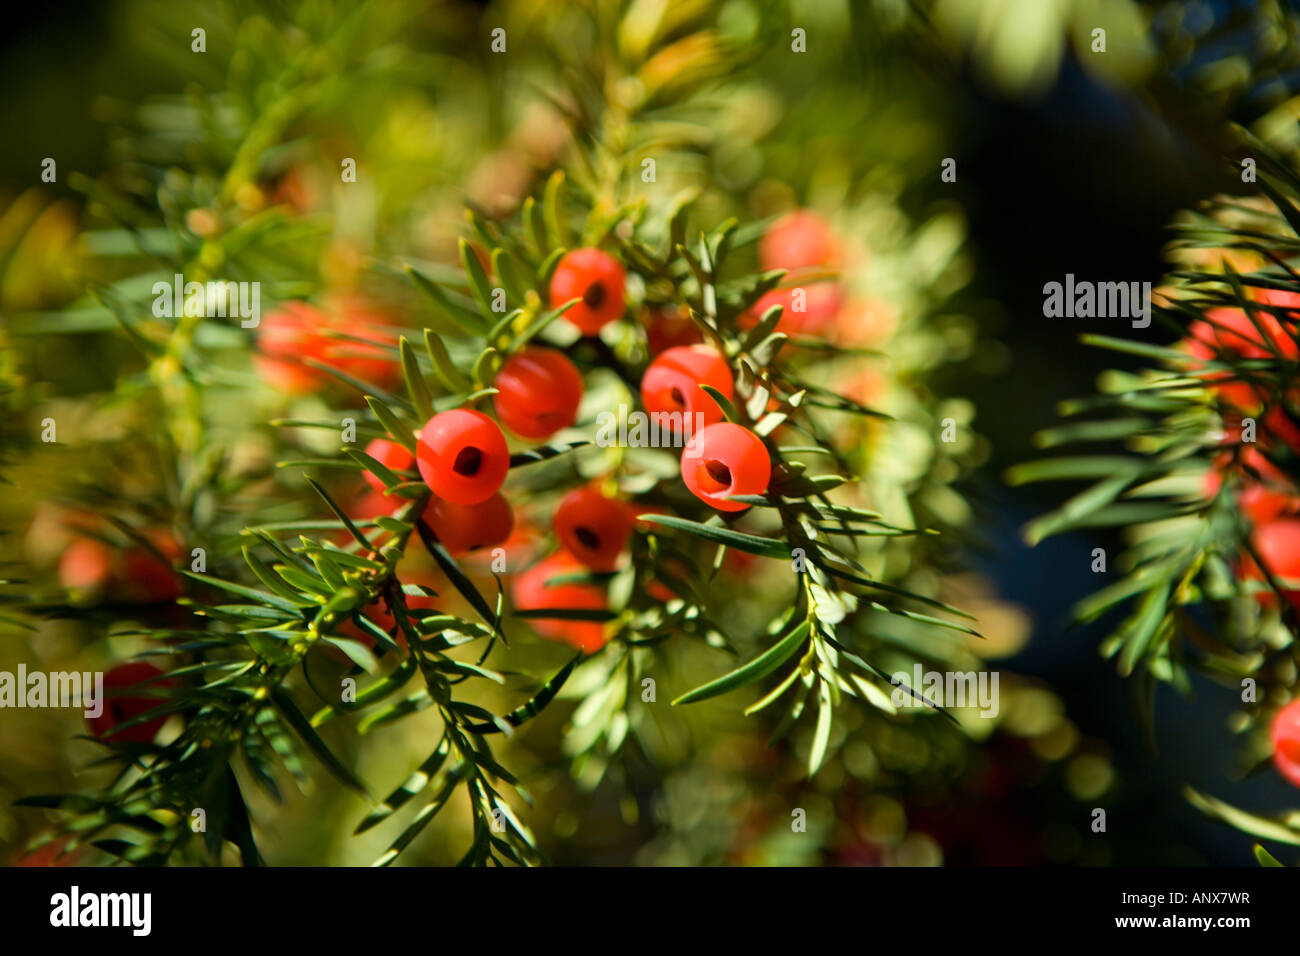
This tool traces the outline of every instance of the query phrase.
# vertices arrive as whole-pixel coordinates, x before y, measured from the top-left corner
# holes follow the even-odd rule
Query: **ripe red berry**
[[[577,573],[584,570],[576,559],[564,552],[559,552],[543,560],[515,578],[512,588],[512,597],[515,607],[521,610],[559,609],[604,610],[607,606],[605,595],[599,587],[581,582],[564,582],[550,583],[552,579]],[[607,641],[603,622],[553,619],[530,619],[529,623],[539,635],[564,642],[587,653],[597,652]]]
[[[1247,446],[1242,450],[1236,469],[1242,476],[1242,486],[1237,495],[1239,508],[1253,524],[1263,524],[1283,514],[1300,511],[1300,494],[1281,471],[1256,447]],[[1222,485],[1227,471],[1233,468],[1232,453],[1226,452],[1216,458],[1215,467],[1205,476],[1205,497],[1215,497]]]
[[[633,528],[633,515],[625,503],[606,497],[593,487],[575,489],[565,496],[554,514],[554,528],[557,536],[572,555],[589,568],[599,572],[612,572]]]
[[[703,384],[713,387],[729,399],[733,396],[732,376],[724,358],[713,348],[703,345],[671,347],[658,356],[646,370],[641,383],[642,400],[649,414],[682,414],[684,428],[689,431],[721,421],[723,416],[717,402],[698,386]]]
[[[1300,787],[1300,698],[1291,702],[1278,713],[1273,723],[1272,732],[1275,765],[1281,774],[1295,786]]]
[[[85,718],[91,734],[97,738],[148,744],[166,721],[166,716],[158,717],[115,733],[119,725],[161,705],[163,701],[159,696],[121,695],[114,693],[132,688],[147,680],[161,676],[164,672],[147,661],[134,661],[119,665],[105,673],[103,683],[105,694],[102,713],[98,716]],[[156,683],[167,687],[171,682],[161,681]]]
[[[322,370],[302,361],[309,358],[360,379],[387,387],[396,379],[397,367],[395,359],[379,345],[351,341],[331,334],[337,332],[386,343],[397,343],[386,318],[371,309],[357,296],[339,296],[330,301],[328,310],[304,302],[290,301],[261,317],[257,331],[258,356],[253,361],[264,379],[274,388],[292,394],[308,393],[324,387],[333,379]]]
[[[695,434],[686,445],[681,458],[681,471],[683,480],[690,491],[710,506],[723,511],[739,511],[749,508],[748,504],[730,500],[729,495],[757,495],[766,491],[771,475],[771,462],[767,448],[755,433],[735,423],[722,422],[709,426]]]
[[[779,305],[784,308],[777,325],[777,330],[788,333],[803,333],[818,335],[827,332],[844,303],[844,294],[839,284],[821,279],[815,281],[811,279],[804,285],[771,290],[762,296],[743,320],[744,325],[751,326],[772,306]],[[800,289],[803,293],[801,297],[796,294]],[[786,282],[799,281],[787,278]]]
[[[494,407],[500,421],[514,433],[529,439],[543,439],[574,423],[583,392],[583,381],[580,373],[570,360],[558,350],[536,346],[528,346],[505,362],[493,383],[499,392],[494,396]]]
[[[610,255],[596,248],[581,248],[566,253],[557,264],[550,283],[550,304],[555,308],[575,298],[582,300],[565,312],[564,317],[578,327],[585,335],[594,336],[605,325],[621,316],[624,310],[626,273],[622,265]]]
[[[434,415],[423,427],[417,446],[417,464],[421,477],[439,497],[456,504],[469,505],[483,502],[497,492],[505,480],[509,467],[509,452],[500,427],[483,413],[466,409],[454,409]]]
[[[138,600],[152,602],[173,601],[180,595],[180,587],[173,565],[181,556],[181,545],[170,532],[163,530],[153,530],[148,536],[156,551],[140,546],[131,548],[123,555],[123,574],[125,590],[128,595]]]
[[[1277,353],[1288,359],[1300,358],[1300,348],[1275,315],[1261,310],[1255,311],[1255,322],[1241,309],[1224,307],[1208,310],[1205,319],[1191,322],[1184,348],[1197,359],[1209,361],[1228,353],[1249,359],[1267,358]],[[1207,381],[1224,382],[1215,389],[1228,402],[1239,409],[1256,410],[1268,396],[1265,390],[1249,382],[1232,379],[1232,372],[1223,371],[1204,374]],[[1286,293],[1273,293],[1269,290],[1262,290],[1258,297],[1264,304],[1285,306],[1291,303]]]
[[[69,543],[60,557],[58,567],[58,579],[64,588],[81,591],[95,591],[107,585],[113,575],[114,557],[112,548],[97,539],[79,538]]]
[[[839,256],[838,244],[827,221],[817,213],[806,210],[798,210],[782,217],[769,228],[759,242],[759,259],[763,270],[784,269],[792,271],[805,268],[835,264]]]
[[[503,495],[496,493],[485,501],[470,505],[461,505],[436,497],[431,500],[424,513],[424,518],[448,552],[455,557],[478,549],[500,545],[508,539],[514,526],[513,512]]]
[[[1253,547],[1263,565],[1282,586],[1281,595],[1293,605],[1300,606],[1300,589],[1286,588],[1287,581],[1300,581],[1300,518],[1279,518],[1257,526],[1251,537]],[[1248,580],[1265,580],[1263,572],[1249,553],[1242,563],[1242,576]],[[1258,600],[1265,606],[1273,606],[1275,599],[1271,592],[1266,590],[1257,593]]]
[[[703,341],[702,333],[686,312],[669,307],[651,309],[645,321],[645,326],[650,354],[656,356],[673,347],[699,344]]]
[[[389,439],[379,438],[368,443],[364,452],[390,470],[398,472],[410,470],[415,464],[415,456],[402,445]],[[367,482],[377,493],[386,494],[384,482],[372,472],[367,471],[362,474]]]

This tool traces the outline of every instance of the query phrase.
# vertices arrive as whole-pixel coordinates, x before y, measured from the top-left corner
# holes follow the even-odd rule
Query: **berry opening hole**
[[[574,529],[574,535],[583,546],[589,549],[598,550],[600,546],[600,539],[598,535],[587,527],[579,526]]]
[[[703,467],[709,478],[719,486],[718,490],[729,488],[733,481],[731,472],[727,465],[720,461],[713,459],[703,462]]]
[[[685,395],[679,387],[674,386],[670,390],[669,394],[672,401],[678,406],[684,408],[686,404]]]
[[[604,301],[606,296],[605,288],[601,282],[594,282],[585,289],[582,296],[582,300],[585,306],[590,309],[598,309]]]
[[[483,453],[477,447],[467,446],[458,453],[452,467],[454,472],[464,476],[471,477],[478,473],[483,463]]]

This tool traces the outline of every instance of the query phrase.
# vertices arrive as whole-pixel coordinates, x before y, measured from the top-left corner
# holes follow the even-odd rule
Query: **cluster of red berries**
[[[787,273],[780,288],[767,292],[751,310],[751,318],[756,318],[775,305],[781,305],[784,311],[777,327],[785,331],[824,334],[843,306],[845,297],[841,283],[825,278],[825,272],[837,270],[841,263],[842,253],[840,244],[825,219],[810,210],[797,210],[778,219],[759,241],[759,264],[763,270],[785,269]],[[798,291],[802,300],[795,299]]]
[[[501,490],[511,463],[505,430],[525,440],[542,441],[575,423],[584,388],[582,374],[563,352],[530,344],[506,360],[495,378],[494,417],[465,407],[436,414],[417,431],[415,453],[394,440],[377,439],[365,451],[391,472],[416,472],[433,493],[423,517],[442,545],[455,556],[502,544],[511,534],[515,517]],[[708,385],[729,400],[733,394],[732,376],[723,357],[711,348],[699,344],[668,347],[655,358],[641,380],[644,408],[690,433],[681,461],[683,482],[696,496],[718,510],[739,511],[749,506],[732,496],[763,494],[770,480],[770,456],[762,440],[748,429],[724,421],[721,407],[700,385]],[[604,590],[585,576],[615,571],[633,529],[635,510],[629,503],[606,495],[594,486],[568,492],[555,511],[552,526],[561,549],[514,579],[512,600],[520,610],[584,609],[598,612],[606,608]],[[625,272],[622,266],[604,251],[588,248],[570,251],[557,264],[550,287],[551,302],[557,306],[577,300],[564,315],[586,335],[594,335],[625,312]],[[600,621],[537,618],[533,626],[544,636],[566,641],[590,653],[604,644],[606,631]],[[376,496],[373,508],[390,511],[401,502],[385,499],[385,485],[375,474],[366,474]]]
[[[1202,372],[1211,383],[1226,411],[1229,440],[1241,439],[1243,417],[1257,417],[1258,427],[1254,443],[1245,443],[1239,450],[1222,452],[1206,480],[1206,494],[1215,496],[1230,473],[1238,478],[1237,500],[1241,511],[1253,525],[1252,544],[1269,571],[1278,578],[1300,578],[1300,491],[1269,458],[1278,442],[1300,453],[1300,433],[1281,404],[1272,401],[1264,387],[1233,379],[1230,371]],[[1277,355],[1293,359],[1300,358],[1300,348],[1294,339],[1300,315],[1300,295],[1273,290],[1258,290],[1255,298],[1260,304],[1278,309],[1282,317],[1259,309],[1253,319],[1242,309],[1220,308],[1207,312],[1207,320],[1194,321],[1182,348],[1200,363],[1229,354],[1255,360]],[[1241,573],[1245,578],[1262,579],[1263,573],[1254,560],[1248,557],[1241,562]],[[1300,591],[1287,593],[1288,598],[1300,604]],[[1261,601],[1271,601],[1271,595],[1261,595]]]
[[[1205,492],[1210,498],[1218,494],[1228,474],[1235,473],[1239,486],[1235,496],[1240,511],[1252,525],[1251,544],[1254,554],[1243,554],[1238,571],[1245,580],[1264,581],[1264,568],[1277,580],[1300,581],[1300,490],[1268,457],[1278,442],[1300,454],[1300,432],[1280,403],[1274,403],[1264,387],[1234,379],[1229,371],[1201,373],[1212,385],[1227,411],[1229,439],[1240,441],[1244,417],[1257,417],[1259,426],[1254,444],[1220,454],[1206,479]],[[1300,295],[1277,290],[1258,290],[1254,300],[1279,312],[1255,311],[1254,322],[1243,309],[1221,308],[1207,311],[1207,320],[1194,321],[1182,348],[1201,363],[1230,354],[1247,359],[1281,358],[1300,360],[1300,348],[1295,337],[1300,328]],[[1273,725],[1274,760],[1280,774],[1300,787],[1300,701],[1294,701],[1278,714]],[[1300,609],[1300,589],[1285,588],[1281,596]],[[1257,599],[1266,606],[1276,602],[1271,592],[1261,592]],[[1300,396],[1285,395],[1287,402]]]

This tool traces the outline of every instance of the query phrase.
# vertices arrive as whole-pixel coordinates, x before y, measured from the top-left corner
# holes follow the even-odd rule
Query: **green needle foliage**
[[[1162,681],[1190,696],[1195,672],[1238,692],[1245,706],[1233,728],[1248,735],[1246,770],[1264,770],[1273,751],[1267,735],[1273,713],[1294,697],[1300,665],[1300,619],[1288,594],[1293,586],[1260,555],[1241,496],[1271,481],[1295,485],[1300,478],[1296,433],[1300,338],[1290,300],[1260,302],[1260,292],[1300,296],[1300,274],[1294,269],[1300,244],[1300,169],[1294,160],[1243,131],[1242,154],[1258,163],[1257,196],[1213,199],[1178,222],[1171,257],[1182,266],[1169,274],[1164,304],[1153,310],[1160,327],[1180,340],[1170,345],[1103,336],[1083,336],[1089,344],[1140,357],[1153,363],[1139,372],[1109,372],[1103,377],[1099,394],[1061,404],[1063,423],[1038,434],[1039,446],[1052,449],[1083,446],[1073,455],[1022,464],[1008,474],[1012,484],[1051,480],[1086,481],[1089,485],[1026,527],[1030,543],[1064,532],[1105,527],[1126,529],[1129,547],[1108,572],[1120,574],[1074,609],[1078,623],[1119,615],[1100,649],[1136,687],[1143,726],[1150,738],[1155,689]],[[1296,813],[1274,823],[1193,792],[1188,797],[1205,812],[1253,834],[1291,843],[1300,842]],[[1233,332],[1223,322],[1237,310],[1250,322]],[[1109,445],[1104,453],[1084,450]],[[1260,347],[1243,348],[1248,338]]]
[[[544,161],[535,182],[508,213],[465,202],[455,265],[411,254],[397,238],[377,237],[349,259],[329,218],[270,201],[314,148],[322,119],[343,113],[365,125],[365,108],[402,81],[449,89],[449,78],[411,79],[447,53],[423,54],[399,42],[415,8],[302,4],[287,27],[255,14],[209,32],[232,49],[218,92],[194,92],[129,116],[136,126],[104,178],[74,180],[98,224],[83,231],[82,294],[63,307],[16,314],[11,332],[40,339],[99,333],[113,342],[122,369],[107,394],[133,441],[102,443],[97,460],[114,463],[65,491],[69,504],[116,516],[108,540],[150,545],[148,528],[164,525],[206,561],[186,574],[182,598],[113,609],[42,592],[24,595],[29,613],[97,620],[171,666],[149,689],[159,703],[127,726],[170,715],[182,729],[163,743],[96,741],[113,776],[101,789],[24,798],[21,805],[62,811],[69,851],[90,844],[129,864],[219,860],[232,846],[245,865],[261,864],[251,793],[281,803],[286,779],[305,790],[322,770],[369,804],[355,832],[390,826],[396,834],[375,864],[390,865],[452,803],[467,805],[473,823],[462,864],[540,863],[539,843],[521,817],[533,798],[499,756],[560,700],[577,701],[563,733],[573,777],[594,788],[634,744],[638,758],[654,752],[655,705],[643,682],[671,672],[684,644],[711,647],[709,673],[684,676],[679,708],[741,689],[735,703],[776,742],[806,729],[805,773],[816,774],[839,745],[843,699],[855,698],[872,721],[899,722],[890,674],[914,663],[969,669],[971,617],[936,597],[935,527],[960,524],[964,509],[947,485],[959,471],[957,453],[933,447],[939,404],[919,386],[906,423],[831,388],[827,370],[866,351],[780,329],[780,305],[753,317],[756,303],[788,277],[756,266],[755,245],[771,222],[730,212],[727,198],[696,171],[702,133],[726,120],[722,85],[746,55],[708,4],[667,5],[648,21],[640,3],[609,19],[606,3],[565,14],[594,40],[588,57],[559,42],[549,54],[559,69],[545,96],[564,116],[574,148]],[[517,500],[546,503],[579,482],[605,477],[642,510],[622,569],[571,576],[608,594],[607,609],[513,610],[498,568],[487,578],[452,555],[423,516],[431,494],[415,472],[390,469],[359,449],[376,437],[414,449],[414,434],[431,415],[451,408],[489,409],[501,365],[530,342],[564,349],[590,382],[583,418],[543,446],[513,445],[508,489]],[[727,359],[736,388],[723,414],[761,437],[773,460],[772,484],[742,515],[716,513],[682,488],[673,450],[596,446],[589,407],[632,403],[650,356],[644,328],[622,321],[598,338],[579,339],[549,298],[550,277],[564,251],[600,245],[628,268],[628,314],[675,308]],[[400,371],[399,384],[374,381],[308,357],[303,363],[334,383],[288,417],[247,418],[257,335],[224,318],[156,314],[155,281],[259,281],[267,304],[316,297],[331,279],[321,262],[350,263],[369,293],[415,319],[392,338],[361,328],[335,331],[337,341]],[[355,753],[370,735],[430,712],[441,727],[405,780],[384,796],[359,775]],[[610,640],[600,653],[527,676],[513,672],[517,639],[538,617],[605,624]],[[872,466],[866,437],[910,428],[911,478],[882,477],[906,510],[934,522],[897,522],[845,495]],[[750,596],[723,589],[724,562],[736,552],[788,568],[784,588]],[[358,158],[401,197],[436,187],[380,153]],[[392,513],[362,518],[347,491],[365,471],[382,481]],[[408,575],[402,562],[416,546],[427,551],[451,590],[441,595]],[[927,274],[942,285],[950,234],[939,221],[924,238]],[[742,604],[765,616],[755,632],[734,626]],[[250,431],[265,444],[264,461],[239,459]],[[663,182],[642,178],[647,151],[657,158]],[[344,659],[343,696],[323,673]],[[400,221],[396,197],[382,196],[383,213]],[[428,608],[429,597],[466,611]],[[447,175],[462,174],[448,149]]]

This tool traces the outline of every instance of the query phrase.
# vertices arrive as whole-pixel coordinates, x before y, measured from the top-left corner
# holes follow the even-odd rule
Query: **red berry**
[[[439,498],[434,498],[424,511],[424,517],[439,540],[450,554],[457,556],[482,548],[500,545],[508,539],[514,526],[513,512],[503,495],[496,493],[485,501],[470,505],[461,505]]]
[[[730,495],[757,495],[766,491],[771,475],[771,463],[767,448],[755,433],[735,423],[722,422],[709,426],[695,434],[686,445],[681,458],[681,471],[683,480],[690,491],[710,506],[723,511],[739,511],[749,508],[748,504],[731,500]]]
[[[649,414],[681,414],[685,431],[698,431],[700,425],[707,426],[723,420],[722,412],[716,401],[698,386],[705,384],[715,388],[729,400],[733,394],[732,376],[724,359],[715,349],[704,345],[671,347],[657,357],[646,370],[641,383],[642,400]]]
[[[1207,311],[1205,320],[1196,320],[1190,326],[1183,346],[1196,358],[1209,362],[1229,352],[1248,359],[1271,358],[1274,349],[1285,358],[1294,359],[1300,356],[1300,349],[1275,316],[1262,310],[1254,312],[1259,329],[1244,310],[1235,308],[1218,308]],[[1266,391],[1248,382],[1233,379],[1230,371],[1208,373],[1203,377],[1210,381],[1224,382],[1215,388],[1225,400],[1238,408],[1249,410],[1258,408],[1267,397]],[[1258,297],[1266,304],[1287,305],[1290,301],[1273,301],[1277,296],[1264,289]]]
[[[1300,581],[1300,518],[1279,518],[1257,526],[1251,537],[1251,542],[1263,565],[1280,584],[1282,596],[1294,605],[1300,606],[1300,589],[1286,588],[1287,581]],[[1247,555],[1243,562],[1242,575],[1249,580],[1264,580],[1264,574],[1251,556]],[[1276,601],[1270,591],[1257,592],[1258,601],[1266,606],[1272,606]]]
[[[1236,496],[1240,509],[1253,524],[1263,524],[1285,513],[1300,511],[1300,495],[1281,471],[1257,448],[1248,446],[1242,449],[1237,467],[1241,474],[1242,487]],[[1227,470],[1233,466],[1231,453],[1225,452],[1216,459],[1216,467],[1206,474],[1205,493],[1207,497],[1214,497],[1222,486]]]
[[[332,299],[330,311],[299,301],[286,302],[261,318],[257,332],[258,355],[254,363],[270,386],[294,395],[319,390],[333,380],[323,370],[303,364],[308,357],[357,378],[386,386],[396,378],[396,361],[379,345],[355,342],[332,336],[335,332],[396,343],[391,328],[384,318],[371,310],[357,296]]]
[[[834,264],[839,256],[838,246],[827,221],[818,214],[807,210],[798,210],[782,217],[769,228],[759,242],[759,261],[764,270],[782,269],[793,270]]]
[[[60,558],[58,568],[58,578],[63,587],[72,590],[95,591],[107,585],[113,575],[114,554],[112,548],[97,539],[79,538],[67,545]]]
[[[517,609],[524,610],[559,609],[605,610],[607,606],[605,595],[599,587],[581,582],[549,583],[552,579],[577,573],[584,570],[577,560],[563,551],[543,560],[518,576],[512,585],[512,598]],[[603,622],[553,619],[530,619],[529,624],[542,636],[567,643],[587,653],[594,653],[608,642]]]
[[[581,248],[566,253],[557,264],[550,283],[550,304],[553,309],[575,298],[581,299],[563,315],[586,335],[593,336],[605,325],[621,316],[624,310],[626,273],[621,264],[610,255],[596,248]]]
[[[402,445],[389,439],[379,438],[371,441],[365,448],[365,453],[390,470],[398,472],[410,470],[415,464],[415,456]],[[367,483],[377,492],[387,495],[385,483],[374,473],[367,471],[362,473]]]
[[[493,383],[499,392],[494,396],[494,407],[500,421],[514,433],[529,439],[543,439],[573,424],[583,392],[583,382],[579,371],[564,354],[554,349],[536,346],[529,346],[505,362]]]
[[[700,344],[703,340],[702,333],[686,313],[671,307],[651,309],[645,324],[649,351],[652,356],[656,356],[673,347]]]
[[[762,296],[743,320],[743,325],[752,326],[773,305],[783,306],[783,311],[776,328],[784,332],[819,334],[826,332],[839,312],[844,301],[843,291],[837,283],[820,279],[816,281],[810,280],[804,285],[771,290]],[[803,290],[802,298],[796,297],[796,290]]]
[[[1274,747],[1274,761],[1280,773],[1295,786],[1300,787],[1300,698],[1290,703],[1277,714],[1272,729],[1272,736]]]
[[[439,497],[456,504],[468,505],[483,502],[497,492],[505,480],[509,467],[509,452],[500,427],[483,413],[466,409],[456,409],[437,414],[426,423],[417,444],[417,463],[421,477]]]
[[[784,269],[790,273],[783,281],[784,288],[769,291],[753,306],[744,322],[750,325],[775,304],[784,307],[777,329],[787,332],[823,333],[844,302],[843,291],[838,283],[826,281],[825,277],[808,274],[836,267],[840,259],[839,244],[825,219],[815,212],[798,210],[783,217],[771,226],[759,243],[759,260],[763,270]]]
[[[149,602],[165,602],[175,600],[181,592],[173,566],[152,551],[141,546],[127,550],[123,558],[123,573],[125,589],[130,596],[138,600]],[[166,556],[176,554],[169,548],[160,548]]]
[[[613,571],[632,530],[634,517],[625,503],[606,497],[594,488],[579,488],[566,495],[555,512],[554,527],[557,536],[572,555],[589,568],[599,572]]]
[[[164,702],[162,698],[154,696],[120,696],[112,692],[128,689],[165,673],[147,661],[134,661],[119,665],[105,673],[103,683],[105,694],[102,713],[97,717],[86,718],[91,734],[97,738],[146,744],[151,742],[166,721],[166,716],[158,717],[115,734],[114,730],[119,725],[159,706]],[[163,686],[170,686],[170,681],[157,682]]]

